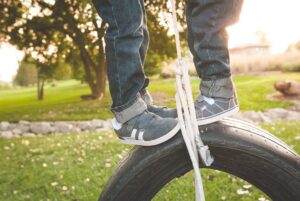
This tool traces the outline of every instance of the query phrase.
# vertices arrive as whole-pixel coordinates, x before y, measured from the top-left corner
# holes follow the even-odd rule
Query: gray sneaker
[[[171,118],[162,118],[155,114],[148,111],[146,111],[141,114],[122,124],[118,123],[114,118],[112,122],[114,128],[117,135],[120,139],[122,143],[127,144],[132,144],[146,146],[152,146],[160,144],[168,140],[174,136],[179,131],[180,127],[177,119]]]
[[[147,105],[147,109],[148,111],[153,113],[163,118],[177,118],[177,110],[172,108],[163,107],[161,106],[151,105]]]
[[[212,123],[234,114],[238,112],[239,109],[237,100],[236,96],[235,96],[231,98],[212,98],[199,95],[196,100],[195,103],[196,114],[197,120],[198,125],[204,125]]]

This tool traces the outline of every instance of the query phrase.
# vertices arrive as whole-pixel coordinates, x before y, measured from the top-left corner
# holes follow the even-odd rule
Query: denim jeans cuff
[[[202,95],[209,97],[222,98],[230,98],[234,96],[235,92],[235,88],[232,80],[231,77],[229,77],[227,78],[218,79],[214,80],[202,80],[200,86],[200,90]]]
[[[145,102],[147,105],[152,105],[153,104],[153,100],[151,95],[150,94],[146,89],[142,89],[140,92],[141,97]]]
[[[116,119],[119,123],[124,123],[136,116],[144,112],[147,108],[147,106],[145,102],[141,97],[142,96],[138,95],[135,100],[134,100],[127,104],[120,106],[111,109]]]

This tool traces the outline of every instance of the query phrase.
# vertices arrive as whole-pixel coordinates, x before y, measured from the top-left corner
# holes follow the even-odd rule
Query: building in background
[[[271,53],[271,45],[267,44],[246,44],[241,46],[235,47],[230,49],[230,54],[233,55],[246,55],[250,56],[263,55],[267,55]]]

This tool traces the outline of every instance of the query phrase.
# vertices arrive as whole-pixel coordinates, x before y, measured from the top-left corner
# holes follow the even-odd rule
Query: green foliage
[[[12,85],[8,83],[1,81],[0,82],[0,89],[7,89],[12,88]]]
[[[44,79],[55,77],[60,77],[54,72],[67,70],[58,69],[60,60],[71,65],[74,78],[88,81],[92,91],[99,85],[103,85],[103,78],[102,83],[98,83],[97,74],[99,71],[94,70],[101,67],[104,59],[103,38],[106,26],[99,17],[96,11],[91,5],[91,1],[69,1],[65,0],[57,1],[36,0],[32,1],[21,0],[21,1],[5,0],[0,2],[0,38],[5,41],[17,45],[20,49],[24,50],[27,56],[32,56],[37,67],[40,77]],[[176,54],[173,36],[168,35],[169,28],[167,24],[167,16],[170,11],[167,7],[167,0],[159,1],[152,1],[148,0],[145,2],[148,18],[148,24],[151,37],[147,61],[146,59],[145,70],[150,75],[159,72],[162,62],[170,58],[174,58]],[[184,29],[184,11],[184,2],[177,1],[177,5],[179,9],[178,18]],[[32,12],[32,10],[37,10],[37,12]],[[102,75],[106,71],[101,71]]]
[[[294,48],[300,51],[300,41],[299,41],[292,46],[296,47]]]
[[[58,67],[55,70],[53,74],[53,78],[56,80],[67,80],[73,78],[72,73],[72,66],[71,68],[70,64],[66,63],[59,63]]]
[[[144,67],[145,65],[145,71],[147,75],[152,75],[160,73],[162,65],[169,59],[167,55],[162,55],[154,53],[150,54],[149,54],[145,61]]]
[[[284,69],[285,71],[290,72],[300,72],[300,63],[296,63],[295,61],[295,63],[287,65]]]
[[[81,63],[80,67],[85,66],[85,77],[89,84],[92,94],[96,94],[100,95],[100,91],[105,88],[105,77],[104,68],[105,68],[103,40],[106,25],[102,21],[88,0],[82,1],[70,1],[66,0],[56,1],[37,0],[29,1],[23,0],[18,2],[11,0],[0,1],[1,16],[0,25],[0,36],[2,40],[13,44],[23,50],[28,57],[32,57],[38,69],[39,78],[43,80],[54,77],[59,77],[56,69],[63,63],[68,63],[71,65],[74,63]],[[60,72],[66,72],[66,69],[60,69]],[[76,62],[71,61],[76,60]]]
[[[146,5],[148,25],[150,36],[150,42],[149,46],[148,55],[145,62],[145,70],[146,74],[150,75],[157,74],[161,71],[162,64],[166,61],[176,57],[176,53],[174,36],[168,34],[170,28],[167,19],[167,15],[171,13],[167,5],[167,0],[161,1],[146,1],[145,5]],[[183,28],[185,27],[185,20],[184,13],[178,12],[178,19]],[[184,10],[184,2],[178,1],[177,2],[178,11]],[[183,29],[182,36],[182,42],[184,43],[185,34]],[[165,16],[161,18],[157,16]]]
[[[80,200],[84,200],[88,201],[97,199],[104,186],[120,161],[129,150],[131,146],[121,144],[114,134],[110,132],[103,132],[101,133],[90,133],[55,135],[40,137],[25,137],[9,139],[0,138],[0,200],[6,201],[41,200],[57,200],[61,201]],[[268,198],[253,186],[248,186],[250,194],[238,195],[236,190],[241,189],[248,184],[244,181],[221,172],[209,170],[202,171],[207,201],[219,201],[224,199],[232,201],[250,201],[257,200],[261,197]],[[161,201],[183,201],[194,200],[194,195],[193,176],[190,172],[182,177],[174,180],[161,191],[157,194],[154,200]],[[300,143],[298,139],[300,131],[299,126],[300,121],[289,121],[274,124],[262,125],[264,127],[291,146],[300,154]]]
[[[14,80],[14,84],[21,86],[28,86],[33,85],[37,83],[37,70],[36,66],[32,63],[30,63],[24,60],[20,65],[19,70],[18,68],[17,74]]]

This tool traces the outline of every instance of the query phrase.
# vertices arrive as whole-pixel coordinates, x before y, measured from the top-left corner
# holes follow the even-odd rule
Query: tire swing
[[[214,156],[214,161],[208,168],[200,161],[200,168],[207,168],[220,171],[231,174],[244,180],[255,186],[268,196],[274,201],[300,201],[300,157],[287,145],[267,132],[247,123],[233,119],[224,119],[222,121],[199,127],[203,142],[208,145],[212,155]],[[185,143],[180,132],[175,137],[165,143],[152,147],[145,147],[137,146],[132,149],[122,161],[109,180],[101,194],[99,200],[102,201],[150,201],[166,184],[190,171],[193,167],[187,151]]]

